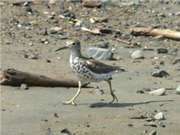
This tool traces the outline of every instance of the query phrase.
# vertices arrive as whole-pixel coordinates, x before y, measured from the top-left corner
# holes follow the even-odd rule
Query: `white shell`
[[[159,88],[161,89],[154,90],[150,92],[149,93],[149,94],[154,95],[161,96],[165,94],[166,92],[165,88]]]

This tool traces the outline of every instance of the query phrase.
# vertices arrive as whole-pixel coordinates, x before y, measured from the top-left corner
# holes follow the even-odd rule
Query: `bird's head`
[[[72,41],[67,41],[66,45],[67,47],[72,49],[73,50],[80,50],[81,46],[80,45],[80,41],[78,40],[70,40]]]
[[[80,41],[78,40],[72,40],[74,41],[70,40],[72,41],[67,41],[66,43],[66,47],[70,48],[71,52],[71,54],[73,57],[77,57],[81,56],[81,48]]]

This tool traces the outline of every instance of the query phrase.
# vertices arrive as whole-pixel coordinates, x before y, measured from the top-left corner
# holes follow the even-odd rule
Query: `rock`
[[[144,94],[145,92],[142,90],[137,90],[136,93],[140,94]]]
[[[30,59],[34,59],[35,60],[39,59],[38,54],[31,54],[27,57]]]
[[[178,85],[178,87],[176,89],[176,94],[180,94],[180,85]]]
[[[93,58],[97,60],[109,60],[113,58],[113,54],[111,50],[109,49],[95,47],[91,47],[89,48],[88,48],[86,52],[87,52],[88,57]]]
[[[168,49],[164,48],[158,48],[157,51],[158,54],[164,53],[168,53]]]
[[[76,27],[81,27],[83,23],[83,21],[79,20],[77,20],[75,24]]]
[[[54,117],[59,118],[59,117],[58,113],[54,113]]]
[[[107,22],[108,20],[108,18],[106,17],[101,17],[103,18],[97,17],[93,17],[89,19],[91,23],[96,23]]]
[[[161,121],[160,120],[159,125],[160,127],[165,128],[167,126]]]
[[[49,43],[48,39],[44,38],[42,38],[40,39],[41,43],[48,44]]]
[[[77,2],[81,2],[83,0],[66,0],[69,2],[76,3]]]
[[[62,135],[72,135],[72,134],[66,127],[65,129],[61,130]]]
[[[103,90],[98,87],[95,89],[96,94],[99,95],[103,95],[104,94],[104,90]]]
[[[180,58],[175,59],[172,63],[172,64],[176,64],[180,63]]]
[[[51,63],[51,60],[47,59],[46,60],[47,63]]]
[[[38,54],[35,54],[31,53],[29,54],[24,54],[24,58],[32,59],[35,60],[39,59],[39,58]]]
[[[60,27],[52,27],[51,29],[50,27],[50,32],[51,34],[55,34],[61,31],[63,29]]]
[[[143,93],[148,92],[152,90],[149,88],[144,88],[140,90],[137,90],[136,93],[140,94],[145,94]]]
[[[133,127],[134,125],[130,123],[128,125],[129,127]]]
[[[84,7],[92,8],[97,7],[101,7],[102,3],[102,1],[100,0],[83,0],[83,3],[82,3]]]
[[[180,12],[176,12],[175,14],[176,16],[180,16]]]
[[[29,88],[27,84],[22,83],[20,86],[20,89],[24,90],[28,90]]]
[[[0,6],[4,6],[5,3],[4,2],[0,2]]]
[[[170,48],[168,51],[169,56],[170,55],[177,56],[178,53],[178,49],[176,48]]]
[[[160,112],[158,113],[154,116],[155,121],[156,120],[164,120],[165,118],[165,117],[163,112]]]
[[[49,4],[55,4],[57,0],[49,0]]]
[[[155,77],[162,77],[160,78],[165,77],[169,76],[169,72],[168,74],[165,70],[157,70],[153,72],[152,71],[152,76]]]
[[[144,58],[143,51],[141,50],[136,50],[131,54],[131,58],[136,59],[140,59]]]
[[[161,96],[165,94],[166,92],[165,88],[159,88],[161,89],[154,90],[150,92],[149,93],[149,94],[154,95]]]
[[[157,131],[155,130],[154,130],[150,132],[149,135],[157,135]]]
[[[68,10],[64,10],[66,11],[62,11],[64,12],[60,15],[59,16],[60,18],[64,18],[69,20],[73,20],[76,19],[76,15],[72,12]]]

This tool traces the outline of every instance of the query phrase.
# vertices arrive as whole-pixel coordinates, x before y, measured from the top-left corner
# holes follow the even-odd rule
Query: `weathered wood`
[[[27,84],[29,86],[34,86],[51,87],[76,87],[78,86],[78,82],[76,80],[66,79],[63,80],[63,77],[60,78],[60,80],[53,79],[42,75],[40,75],[24,72],[13,69],[6,69],[8,70],[1,71],[0,76],[0,84],[2,85],[19,86],[22,84]]]
[[[140,27],[136,27],[129,30],[132,32],[130,33],[136,36],[142,35],[147,36],[154,36],[158,37],[167,38],[175,40],[180,40],[180,32],[176,31],[173,31],[169,29],[158,29],[154,28]]]

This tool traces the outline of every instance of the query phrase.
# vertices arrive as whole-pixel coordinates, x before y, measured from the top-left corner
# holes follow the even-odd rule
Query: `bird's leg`
[[[114,93],[112,89],[111,80],[108,80],[107,82],[109,86],[111,96],[113,97],[112,101],[109,103],[113,103],[115,99],[118,103],[118,99]]]
[[[76,98],[80,95],[81,89],[81,81],[79,81],[78,84],[78,89],[76,93],[70,100],[63,102],[64,104],[69,105],[67,104],[76,105],[76,103],[74,102]]]

